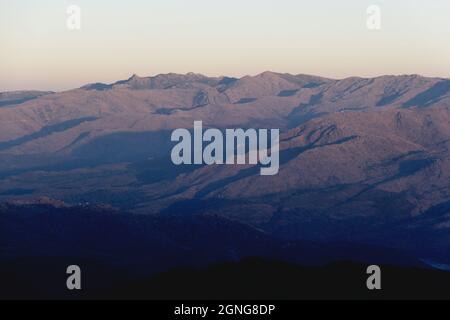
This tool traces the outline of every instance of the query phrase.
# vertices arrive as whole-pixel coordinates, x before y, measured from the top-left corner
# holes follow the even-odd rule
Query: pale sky
[[[144,76],[173,72],[178,73],[194,72],[214,76],[225,75],[232,76],[253,75],[268,70],[277,72],[304,73],[336,78],[351,76],[374,76],[386,74],[420,74],[430,76],[450,77],[450,0],[225,0],[32,0],[0,0],[0,91],[27,89],[52,90],[65,90],[93,82],[113,82],[136,74]],[[68,17],[66,10],[69,5],[78,5],[81,9],[81,30],[69,30],[65,24]],[[371,4],[381,7],[381,30],[369,30],[366,25],[367,15],[366,10]]]

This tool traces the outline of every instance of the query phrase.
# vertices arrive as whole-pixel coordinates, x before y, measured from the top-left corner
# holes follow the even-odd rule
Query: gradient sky
[[[26,89],[65,90],[93,82],[111,82],[126,78],[135,73],[142,76],[172,72],[181,73],[194,72],[209,75],[241,76],[247,74],[256,74],[268,70],[279,72],[304,73],[340,78],[351,76],[373,76],[385,74],[421,74],[431,76],[450,77],[450,0],[316,0],[312,1],[296,0],[112,0],[0,0],[0,91]],[[382,12],[382,30],[369,31],[366,26],[366,8],[372,4],[380,5]],[[66,9],[71,3],[81,7],[81,31],[69,31],[66,26]]]

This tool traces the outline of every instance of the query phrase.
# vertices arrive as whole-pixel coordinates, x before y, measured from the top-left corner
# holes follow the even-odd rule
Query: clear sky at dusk
[[[432,76],[450,77],[450,0],[316,0],[312,1],[294,0],[229,0],[225,1],[207,0],[70,0],[0,0],[0,91],[24,89],[39,89],[62,90],[80,86],[90,82],[110,82],[129,77],[133,73],[143,76],[172,72],[181,73],[194,72],[209,75],[222,75],[239,76],[258,73],[268,70],[279,72],[306,73],[336,78],[351,76],[374,76],[384,74],[409,74],[416,73]],[[71,4],[81,7],[81,30],[69,30],[66,25],[67,16],[66,9]],[[367,7],[374,4],[381,8],[381,30],[370,30],[366,27]]]

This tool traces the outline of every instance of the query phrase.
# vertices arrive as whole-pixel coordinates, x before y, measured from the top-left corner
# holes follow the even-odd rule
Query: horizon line
[[[160,76],[167,76],[171,75],[184,76],[195,75],[213,79],[233,78],[239,80],[247,77],[254,78],[267,74],[281,75],[298,76],[305,76],[322,78],[327,80],[336,81],[341,81],[353,78],[366,79],[375,79],[385,77],[419,77],[433,79],[450,80],[450,76],[448,77],[434,76],[424,75],[417,73],[405,74],[407,73],[399,74],[382,74],[375,76],[361,76],[357,75],[338,78],[324,76],[315,74],[305,73],[298,73],[280,72],[267,70],[254,74],[246,74],[242,76],[214,75],[209,75],[202,73],[190,72],[184,73],[170,72],[153,74],[155,75],[139,76],[138,74],[134,73],[129,77],[125,79],[120,79],[113,82],[104,82],[98,81],[88,82],[78,87],[72,87],[67,89],[57,90],[45,90],[29,88],[31,89],[4,90],[6,91],[0,90],[0,94],[7,93],[28,92],[33,91],[37,92],[60,93],[81,89],[86,86],[95,84],[110,85],[114,85],[119,82],[128,81],[135,77],[143,79],[154,78]]]

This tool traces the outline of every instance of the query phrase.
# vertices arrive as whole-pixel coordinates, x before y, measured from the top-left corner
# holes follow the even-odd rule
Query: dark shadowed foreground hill
[[[236,281],[242,281],[247,291],[236,290],[243,297],[248,294],[247,298],[256,297],[258,285],[251,290],[250,284],[258,279],[246,276],[252,270],[262,272],[258,281],[267,281],[269,287],[260,293],[267,295],[275,283],[276,273],[269,276],[269,272],[286,269],[303,276],[295,281],[308,278],[313,275],[340,279],[340,272],[353,273],[354,279],[364,278],[365,274],[357,271],[351,265],[347,271],[335,266],[323,268],[327,264],[340,261],[356,261],[365,265],[374,264],[393,265],[425,269],[418,272],[419,278],[436,275],[445,277],[446,273],[433,273],[429,267],[413,256],[383,247],[365,246],[341,243],[328,244],[287,241],[238,223],[215,216],[187,216],[183,217],[135,215],[122,213],[103,207],[66,207],[62,205],[2,205],[0,209],[0,228],[2,295],[6,297],[27,297],[31,298],[70,297],[65,285],[67,266],[75,264],[80,266],[83,271],[85,297],[110,294],[114,297],[146,296],[154,298],[175,297],[194,298],[212,290],[216,294],[210,297],[231,296],[233,288],[218,289],[226,283],[225,279],[236,273]],[[249,257],[258,257],[271,260],[286,261],[286,265],[258,263],[240,266],[227,265],[207,271],[178,271],[153,278],[157,274],[182,267],[203,268],[218,262],[237,262]],[[310,283],[297,293],[292,291],[293,287],[286,287],[286,296],[276,294],[272,297],[306,297],[311,287]],[[164,291],[152,291],[153,286],[168,285]],[[210,277],[217,277],[218,287],[211,287]],[[173,291],[178,280],[185,285],[179,290]],[[200,286],[193,286],[192,279],[198,279]],[[295,265],[309,266],[305,269],[295,267]],[[156,279],[147,283],[142,281],[149,278]],[[320,285],[327,286],[327,281],[320,281]],[[222,271],[225,277],[220,280]]]
[[[382,274],[382,291],[369,291],[366,286],[367,272],[367,265],[355,263],[336,263],[318,267],[302,267],[294,264],[256,259],[247,259],[240,262],[218,264],[202,269],[177,269],[130,285],[117,287],[97,295],[114,299],[132,298],[137,299],[149,299],[192,300],[199,299],[230,300],[237,299],[252,300],[256,299],[265,300],[299,300],[332,299],[450,299],[450,273],[441,271],[387,266],[381,266]]]

